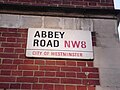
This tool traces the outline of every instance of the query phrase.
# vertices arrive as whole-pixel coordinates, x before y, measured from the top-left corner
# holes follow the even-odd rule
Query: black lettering
[[[48,46],[52,47],[52,43],[50,39],[47,44],[47,48]]]
[[[59,41],[58,40],[54,40],[54,47],[59,47]]]
[[[42,38],[46,38],[47,37],[46,32],[47,31],[42,31]]]
[[[39,46],[38,42],[39,44],[39,40],[35,39],[34,38],[33,46]]]
[[[39,31],[36,31],[34,38],[35,37],[40,37]]]
[[[61,37],[62,39],[65,32],[60,32]]]
[[[41,40],[40,43],[40,44],[41,47],[45,47],[46,43],[46,41],[45,40]]]
[[[53,32],[52,31],[48,31],[48,38],[53,38]]]

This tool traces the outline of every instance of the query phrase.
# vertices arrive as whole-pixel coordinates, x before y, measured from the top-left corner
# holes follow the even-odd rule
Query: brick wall
[[[100,9],[100,8],[104,9],[102,8],[107,9],[113,9],[114,7],[113,8],[114,4],[113,6],[113,0],[0,0],[1,3],[17,4],[24,5],[22,4],[26,5],[41,6],[50,6],[65,7],[70,7],[77,8],[75,7],[80,8],[95,8]]]
[[[100,84],[99,81],[99,69],[93,66],[93,61],[73,60],[66,60],[46,59],[42,59],[26,58],[25,53],[26,44],[27,38],[27,29],[7,28],[0,28],[0,89],[28,89],[51,90],[95,90],[95,86]]]

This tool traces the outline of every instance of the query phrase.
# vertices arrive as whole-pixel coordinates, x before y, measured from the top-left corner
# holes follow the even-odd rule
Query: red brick
[[[77,90],[87,90],[87,86],[79,86],[78,85]]]
[[[98,68],[82,68],[82,72],[98,72]]]
[[[35,71],[34,74],[34,76],[44,76],[45,75],[43,71]]]
[[[77,73],[77,77],[80,78],[86,78],[86,77],[85,73]]]
[[[72,72],[66,72],[66,77],[77,77],[76,73]]]
[[[21,37],[21,34],[19,33],[3,33],[2,36],[5,37]]]
[[[3,53],[5,54],[1,53],[0,56],[2,58],[18,58],[18,54],[9,54]]]
[[[32,87],[32,85],[30,84],[22,84],[21,87],[21,89],[31,89]]]
[[[27,33],[28,31],[28,29],[26,28],[18,28],[18,32],[23,33]]]
[[[81,84],[81,80],[80,79],[76,79],[66,78],[61,78],[61,83],[64,84]]]
[[[9,59],[3,59],[2,63],[5,64],[12,64],[13,62],[13,60]]]
[[[26,44],[22,43],[22,48],[26,48]]]
[[[65,77],[65,72],[56,72],[56,76],[59,77]]]
[[[8,28],[0,28],[0,32],[8,32]]]
[[[15,47],[13,48],[17,47],[21,47],[21,44],[15,43],[2,43],[1,46],[4,47]]]
[[[16,42],[16,38],[7,38],[7,42]]]
[[[3,48],[0,48],[0,52],[3,52]]]
[[[43,60],[35,60],[35,64],[44,65],[45,63],[45,61]]]
[[[5,42],[6,40],[6,38],[4,37],[0,37],[0,42]]]
[[[15,77],[9,77],[11,76],[7,77],[1,77],[0,75],[0,82],[15,82]]]
[[[60,67],[54,66],[40,66],[40,70],[51,71],[60,71]]]
[[[26,56],[25,54],[19,54],[19,58],[23,59],[27,57]]]
[[[22,43],[26,42],[26,39],[22,38],[17,38],[17,42]]]
[[[4,75],[10,76],[11,75],[11,71],[9,70],[1,70],[1,75],[3,75],[6,76]]]
[[[44,90],[54,90],[53,87],[54,89],[53,85],[49,84],[44,84],[43,89]]]
[[[24,64],[34,64],[34,60],[24,60]]]
[[[5,47],[4,52],[13,53],[14,53],[14,48],[6,48]]]
[[[61,67],[61,71],[67,71],[76,72],[80,72],[80,68],[76,67]]]
[[[17,33],[18,29],[16,28],[8,28],[8,32],[12,32]]]
[[[13,60],[13,64],[23,64],[23,60],[18,59],[14,59],[16,60]]]
[[[32,65],[19,65],[18,68],[20,70],[38,70],[38,66]]]
[[[68,61],[66,62],[68,66],[76,66],[76,62],[74,61]]]
[[[9,87],[9,83],[0,83],[0,89],[8,89]]]
[[[88,90],[95,90],[95,86],[88,86]]]
[[[2,65],[4,64],[0,65],[0,69],[5,69],[16,70],[17,69],[17,65]]]
[[[69,86],[71,85],[68,86],[67,84],[66,89],[67,90],[76,90],[76,87],[74,86]]]
[[[81,60],[81,62],[77,62],[77,66],[86,66],[86,62],[82,62]]]
[[[45,76],[55,76],[55,72],[45,72]]]
[[[86,85],[100,85],[100,84],[99,80],[89,79],[83,79],[83,84]]]
[[[88,67],[93,67],[93,60],[92,62],[88,61],[87,63]]]
[[[55,85],[55,90],[65,90],[65,86],[63,85]]]
[[[22,76],[22,71],[12,71],[12,76]]]
[[[88,78],[99,78],[99,74],[89,73]]]
[[[24,53],[26,51],[23,49],[15,49],[15,53]]]
[[[39,78],[39,82],[42,83],[59,83],[60,81],[60,79],[58,78]]]
[[[10,84],[10,89],[20,89],[21,84]]]
[[[32,87],[32,89],[41,89],[42,90],[43,86],[42,84],[33,84]]]
[[[47,60],[46,63],[46,65],[55,65],[55,61],[49,60]]]
[[[65,61],[56,61],[56,65],[65,65]]]
[[[33,76],[33,71],[23,71],[23,76]]]
[[[18,77],[17,80],[17,82],[22,82],[33,83],[37,83],[38,82],[38,78],[32,77]]]

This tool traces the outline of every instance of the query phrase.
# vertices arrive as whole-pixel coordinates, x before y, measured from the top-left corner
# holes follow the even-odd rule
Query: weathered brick
[[[19,65],[18,68],[20,70],[38,70],[38,66],[32,65]]]
[[[66,72],[66,77],[77,77],[76,73],[72,72]]]
[[[22,76],[22,74],[23,76],[22,71],[12,71],[12,76]]]
[[[60,71],[60,67],[54,66],[40,66],[40,70],[51,71]]]
[[[55,90],[52,88],[54,88],[52,84],[44,84],[43,86],[43,90]]]
[[[21,44],[15,43],[2,43],[1,46],[4,47],[15,47],[13,48],[17,47],[21,47]]]
[[[51,76],[51,77],[55,76],[55,72],[45,72],[45,76]]]
[[[0,83],[0,89],[8,89],[9,87],[9,83]]]
[[[1,66],[0,64],[0,69],[5,69],[16,70],[17,69],[17,65],[8,65],[2,64]]]
[[[69,66],[76,66],[76,62],[74,61],[68,61],[65,63]]]
[[[82,72],[98,72],[98,68],[82,68]]]
[[[13,62],[13,60],[9,59],[3,59],[2,62],[2,64],[12,64]]]
[[[13,38],[9,37],[11,38],[7,38],[7,42],[16,42],[17,41],[16,38]]]
[[[10,89],[20,89],[21,85],[22,84],[10,84]]]
[[[80,79],[76,79],[66,78],[61,78],[61,83],[66,84],[81,84],[81,80]]]
[[[96,90],[95,87],[96,86],[88,86],[88,90]]]
[[[17,80],[17,82],[22,82],[33,83],[37,83],[38,82],[38,78],[34,77],[18,77]]]
[[[7,77],[0,76],[0,82],[15,82],[15,77],[9,77],[11,76]]]
[[[77,78],[87,78],[85,74],[86,73],[77,73]]]
[[[56,76],[59,77],[65,77],[65,72],[56,72]]]
[[[100,85],[100,84],[99,80],[89,79],[83,79],[83,82],[81,82],[85,85]]]
[[[39,82],[42,83],[60,83],[60,79],[58,78],[39,78]]]
[[[88,78],[99,78],[99,74],[89,73]]]
[[[55,65],[55,61],[49,60],[47,60],[46,63],[46,65]]]
[[[5,75],[3,76],[7,75],[10,76],[11,74],[11,70],[1,70],[1,75]]]
[[[34,64],[34,60],[24,60],[24,64]]]
[[[71,85],[67,85],[66,88],[66,90],[76,90],[76,87]]]
[[[4,52],[10,53],[14,53],[14,48],[4,48]]]
[[[65,61],[58,61],[57,59],[56,64],[57,65],[61,65],[59,66],[64,65],[65,65]]]
[[[33,84],[32,87],[32,89],[41,89],[42,90],[43,86],[42,84]]]
[[[77,90],[87,90],[87,86],[77,86]]]
[[[23,71],[23,76],[33,76],[33,71]]]
[[[67,71],[76,72],[80,72],[80,68],[76,67],[61,67],[62,72],[63,71]]]
[[[23,49],[15,49],[15,53],[24,53],[26,51]]]
[[[21,87],[21,89],[31,89],[32,88],[32,84],[22,84]]]
[[[55,85],[55,90],[65,90],[65,86],[63,85]]]
[[[45,73],[42,71],[35,71],[34,74],[34,76],[45,76]]]

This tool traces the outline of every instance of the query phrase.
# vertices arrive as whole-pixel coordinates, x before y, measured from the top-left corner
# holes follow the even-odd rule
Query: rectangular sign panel
[[[66,30],[54,29],[50,29],[34,28],[29,28],[28,33],[27,43],[26,56],[29,57],[52,58],[62,58],[79,59],[93,59],[93,50],[92,45],[91,32],[89,31],[73,30]]]

